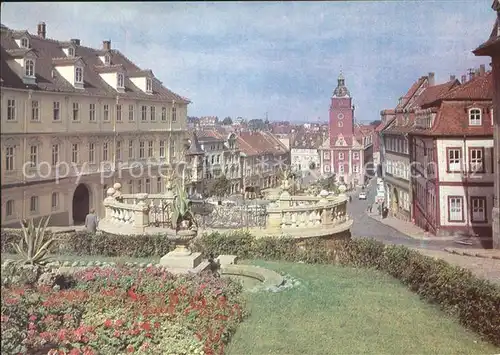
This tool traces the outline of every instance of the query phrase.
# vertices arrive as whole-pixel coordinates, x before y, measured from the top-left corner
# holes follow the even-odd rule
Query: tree
[[[380,125],[381,121],[382,120],[375,120],[369,123],[371,124],[369,125],[376,126]]]
[[[222,122],[223,125],[232,125],[233,123],[232,119],[230,118],[232,117],[227,116],[227,118],[226,116]]]
[[[251,130],[264,130],[265,126],[265,124],[263,120],[261,119],[253,119],[248,122],[248,125]]]
[[[212,182],[208,188],[208,192],[209,196],[213,196],[222,197],[226,196],[230,189],[230,181],[225,177],[227,176],[223,175]]]

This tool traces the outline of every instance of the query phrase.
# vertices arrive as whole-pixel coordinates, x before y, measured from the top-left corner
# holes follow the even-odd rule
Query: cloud
[[[356,106],[357,119],[370,121],[378,118],[381,109],[392,107],[417,78],[429,72],[435,72],[438,82],[446,81],[451,73],[459,76],[469,68],[490,61],[486,58],[476,58],[470,51],[488,37],[494,20],[488,1],[458,1],[452,2],[427,0],[407,2],[211,2],[117,3],[3,3],[2,20],[8,27],[35,31],[37,22],[46,21],[49,37],[60,39],[80,38],[85,46],[100,46],[103,39],[111,39],[114,47],[119,49],[142,68],[150,68],[166,86],[193,101],[188,115],[241,116],[251,118],[263,118],[268,111],[269,118],[276,120],[327,120],[331,93],[335,89],[338,72],[342,69]]]

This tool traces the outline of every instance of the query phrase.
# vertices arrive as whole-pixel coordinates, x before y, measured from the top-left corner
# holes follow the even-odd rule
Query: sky
[[[289,2],[166,2],[34,3],[2,3],[1,23],[12,29],[25,29],[36,34],[37,23],[46,22],[48,37],[60,40],[79,38],[84,46],[101,47],[103,40],[111,40],[113,48],[118,49],[143,69],[150,69],[165,86],[192,101],[188,109],[188,116],[243,117],[249,119],[268,117],[270,121],[318,122],[327,120],[331,97],[341,69],[354,102],[356,121],[371,121],[379,119],[381,110],[394,107],[398,100],[419,77],[434,71],[437,83],[446,82],[453,73],[458,79],[470,68],[475,68],[484,63],[489,70],[489,57],[476,57],[470,52],[488,38],[493,26],[495,14],[491,7],[492,0],[419,0],[413,1]]]

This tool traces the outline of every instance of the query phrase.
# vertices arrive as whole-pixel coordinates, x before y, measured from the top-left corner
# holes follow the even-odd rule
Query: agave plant
[[[192,227],[196,224],[194,216],[191,210],[191,203],[185,190],[181,187],[177,187],[177,192],[172,205],[171,223],[173,228],[177,230],[180,228],[182,222],[186,221],[190,222],[190,227]]]
[[[22,258],[19,262],[24,264],[39,265],[46,263],[51,259],[47,254],[56,239],[49,237],[45,234],[50,217],[49,215],[47,218],[41,218],[36,228],[32,218],[27,224],[24,220],[20,222],[23,232],[23,236],[19,243],[13,245],[17,252]]]

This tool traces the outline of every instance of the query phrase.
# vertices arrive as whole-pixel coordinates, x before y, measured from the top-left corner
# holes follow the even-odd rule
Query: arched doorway
[[[80,183],[75,190],[73,197],[72,203],[73,211],[73,223],[76,225],[85,223],[85,218],[89,212],[90,204],[90,193],[86,185]]]

